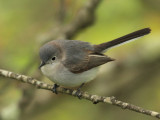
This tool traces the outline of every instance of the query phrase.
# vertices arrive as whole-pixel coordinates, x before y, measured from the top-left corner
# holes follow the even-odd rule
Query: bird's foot
[[[79,90],[83,87],[84,83],[83,82],[77,90],[75,95],[80,99],[81,99],[82,93],[81,95],[81,90]]]
[[[81,99],[81,94],[82,96],[80,89],[78,88],[75,95],[80,99]]]
[[[60,85],[54,84],[53,87],[52,91],[56,94],[58,94],[57,89],[59,86]]]

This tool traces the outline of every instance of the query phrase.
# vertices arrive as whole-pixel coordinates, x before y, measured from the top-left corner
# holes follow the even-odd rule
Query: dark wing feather
[[[62,55],[63,53],[62,61],[61,61],[64,66],[70,71],[74,73],[81,73],[85,71],[89,70],[95,67],[97,67],[110,61],[112,61],[114,60],[108,57],[103,54],[94,52],[95,50],[92,44],[91,46],[89,43],[76,40],[57,40],[59,41],[55,41],[58,46],[59,44],[59,48],[64,49]]]
[[[63,64],[68,68],[69,68],[70,71],[74,73],[81,73],[83,72],[99,66],[111,61],[115,60],[109,57],[104,55],[90,54],[82,61],[84,62],[80,62],[76,64]]]
[[[89,69],[100,66],[101,65],[111,61],[112,61],[116,60],[105,55],[101,55],[93,54],[88,56],[90,57],[89,58],[88,65],[87,64],[88,69]]]

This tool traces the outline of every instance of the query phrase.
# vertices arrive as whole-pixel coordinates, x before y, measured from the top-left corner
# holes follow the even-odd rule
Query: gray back
[[[80,62],[81,60],[82,62],[87,55],[88,57],[88,51],[94,51],[94,49],[92,45],[89,44],[91,43],[75,40],[56,40],[52,41],[54,42],[58,45],[59,45],[61,49],[65,49],[63,51],[63,62],[66,64],[76,64]],[[67,62],[66,60],[67,58]]]

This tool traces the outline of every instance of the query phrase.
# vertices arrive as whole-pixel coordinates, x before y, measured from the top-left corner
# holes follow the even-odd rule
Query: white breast
[[[63,86],[70,87],[76,87],[82,84],[83,83],[89,82],[90,81],[94,79],[95,78],[98,71],[98,67],[96,68],[90,69],[92,70],[84,71],[86,72],[76,74],[71,72],[60,63],[56,62],[53,64],[48,64],[42,67],[41,69],[42,73],[55,83],[56,83]]]

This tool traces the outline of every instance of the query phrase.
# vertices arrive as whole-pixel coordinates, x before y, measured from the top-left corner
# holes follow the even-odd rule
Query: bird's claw
[[[80,100],[82,95],[80,89],[77,89],[76,93],[75,94]]]
[[[84,84],[83,82],[77,90],[75,94],[80,100],[82,95],[82,94],[80,90],[84,85]]]
[[[55,92],[53,93],[58,94],[57,89],[59,86],[60,85],[54,84],[53,87],[52,92]]]

